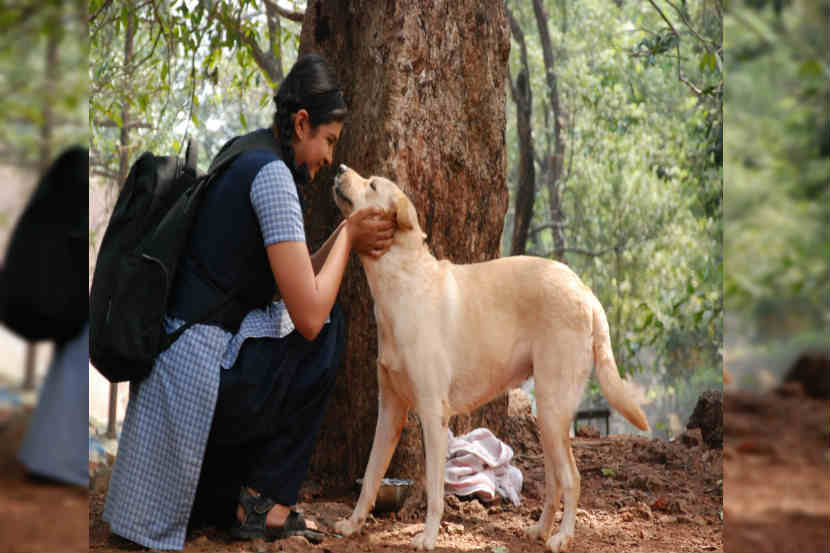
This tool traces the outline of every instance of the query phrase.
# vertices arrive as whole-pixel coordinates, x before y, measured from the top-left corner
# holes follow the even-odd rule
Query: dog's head
[[[375,176],[364,178],[352,169],[342,164],[338,168],[334,181],[333,192],[335,202],[343,215],[347,217],[356,211],[369,207],[379,207],[394,214],[399,232],[415,231],[425,237],[421,231],[414,205],[395,183],[383,177]]]

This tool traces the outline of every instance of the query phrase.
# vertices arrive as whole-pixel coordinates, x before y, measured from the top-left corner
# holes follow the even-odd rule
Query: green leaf
[[[705,52],[700,58],[699,67],[700,71],[704,71],[707,69],[711,70],[714,69],[716,62],[713,54],[709,52]]]
[[[821,77],[824,72],[823,68],[821,64],[817,59],[813,58],[805,61],[799,66],[798,72],[799,76],[808,78],[813,77]]]
[[[119,112],[120,108],[112,109],[112,107],[108,110],[107,114],[110,119],[117,124],[119,128],[123,126],[123,121]]]
[[[130,10],[129,6],[125,3],[122,7],[120,17],[121,23],[125,28],[127,27],[130,15]]]

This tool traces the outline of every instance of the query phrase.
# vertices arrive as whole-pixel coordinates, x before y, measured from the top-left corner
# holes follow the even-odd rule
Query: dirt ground
[[[51,551],[86,551],[89,546],[88,518],[89,498],[87,489],[34,480],[27,478],[23,467],[16,459],[30,411],[22,410],[11,413],[0,410],[0,551],[9,553]]]
[[[828,551],[828,450],[830,410],[826,400],[807,397],[794,387],[762,395],[730,391],[725,396],[724,449],[712,449],[699,441],[698,429],[671,443],[646,438],[625,436],[574,438],[573,449],[583,480],[573,551]],[[111,534],[101,518],[108,477],[107,465],[99,467],[88,494],[76,488],[30,482],[14,458],[25,428],[25,413],[0,423],[0,551],[132,551],[145,549]],[[542,544],[528,540],[522,532],[541,512],[543,468],[531,417],[512,418],[508,427],[516,453],[515,463],[524,473],[523,503],[518,507],[500,502],[490,505],[448,497],[437,551],[525,552],[542,550]],[[361,535],[349,538],[328,537],[317,547],[298,537],[272,543],[232,541],[226,533],[208,527],[190,533],[184,551],[408,551],[412,537],[423,528],[424,504],[416,492],[399,513],[371,517]],[[358,491],[319,482],[309,482],[303,489],[300,510],[330,532],[335,521],[351,513]]]
[[[724,421],[724,477],[725,481],[724,514],[725,519],[724,542],[726,551],[781,552],[830,552],[830,481],[828,477],[830,430],[830,404],[828,400],[808,397],[797,387],[786,386],[781,390],[761,395],[738,392],[727,394]],[[824,380],[830,378],[830,374],[825,367]]]
[[[572,551],[828,551],[829,518],[828,443],[830,439],[830,405],[827,400],[807,397],[797,387],[789,386],[763,395],[728,390],[725,396],[724,449],[713,449],[702,443],[697,429],[673,442],[627,436],[573,438],[574,453],[582,476],[582,490]],[[0,551],[132,551],[145,549],[110,534],[101,517],[109,474],[106,464],[99,467],[87,490],[28,480],[16,457],[28,414],[25,410],[0,419]],[[525,476],[521,507],[499,502],[490,505],[448,497],[437,551],[469,551],[508,552],[541,551],[543,544],[526,539],[522,532],[541,512],[543,470],[532,417],[512,417],[508,428],[516,453],[515,462]],[[208,527],[189,534],[184,551],[411,551],[410,540],[423,528],[424,506],[422,497],[415,492],[399,513],[371,517],[361,535],[349,538],[328,537],[317,547],[298,537],[272,543],[232,541],[226,533]],[[303,486],[300,510],[330,532],[335,521],[349,514],[356,500],[358,490],[312,481]]]
[[[628,436],[573,438],[573,449],[582,478],[582,491],[577,518],[577,530],[571,551],[723,551],[722,492],[722,449],[711,449],[700,441],[700,430],[693,430],[688,439],[669,443],[654,439]],[[485,506],[477,500],[461,500],[449,495],[436,550],[455,552],[471,551],[520,552],[542,550],[543,544],[526,539],[523,532],[541,513],[544,484],[543,463],[533,416],[527,413],[511,418],[508,426],[509,436],[502,436],[516,451],[514,462],[524,473],[522,503],[519,507],[500,501]],[[314,546],[301,537],[269,543],[259,540],[252,542],[232,541],[227,534],[210,527],[190,532],[184,551],[411,551],[410,541],[423,527],[425,505],[422,494],[414,492],[399,512],[370,517],[361,535],[348,538],[329,536],[320,545]],[[322,530],[332,532],[335,521],[350,514],[358,495],[357,488],[344,488],[321,482],[308,482],[302,489],[299,510],[316,521]],[[93,480],[89,510],[90,549],[95,552],[136,550],[141,548],[110,534],[107,524],[101,521],[108,475],[106,468]]]

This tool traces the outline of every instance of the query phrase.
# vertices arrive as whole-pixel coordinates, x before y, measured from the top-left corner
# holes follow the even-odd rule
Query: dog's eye
[[[369,183],[371,188],[376,191],[376,186],[374,181],[370,181],[370,183]]]

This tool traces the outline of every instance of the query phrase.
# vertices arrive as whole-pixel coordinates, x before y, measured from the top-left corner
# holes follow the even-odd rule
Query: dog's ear
[[[408,198],[404,194],[400,194],[395,201],[396,220],[398,227],[402,230],[411,230],[417,225],[417,216],[414,207]]]

